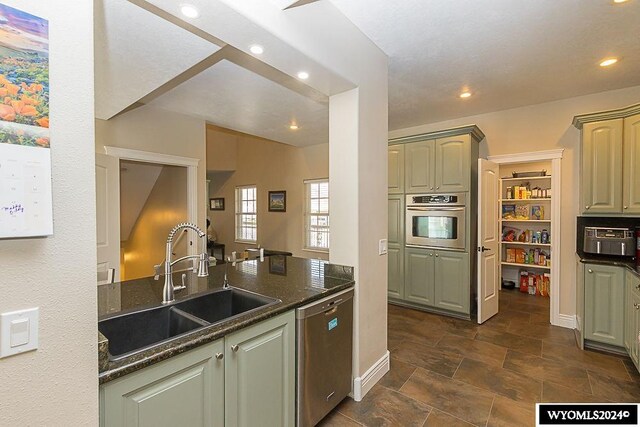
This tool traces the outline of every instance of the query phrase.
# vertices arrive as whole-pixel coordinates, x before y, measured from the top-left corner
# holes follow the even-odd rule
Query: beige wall
[[[164,166],[142,209],[127,241],[122,243],[123,263],[121,270],[121,280],[129,280],[154,275],[153,265],[162,264],[164,260],[167,235],[176,224],[186,221],[188,217],[187,206],[187,167]],[[182,238],[179,245],[174,246],[175,259],[185,255],[187,239]]]
[[[198,172],[198,226],[204,229],[206,225],[206,172],[205,121],[147,106],[143,106],[107,121],[101,120],[96,120],[96,152],[104,152],[104,146],[111,146],[199,159]]]
[[[562,163],[561,218],[561,255],[560,314],[575,315],[575,261],[576,217],[579,213],[579,202],[580,144],[580,132],[570,124],[574,115],[621,107],[640,102],[640,85],[619,90],[604,92],[547,103],[467,117],[403,129],[390,131],[388,137],[392,138],[438,130],[473,123],[478,125],[486,135],[486,142],[481,143],[480,156],[519,153],[564,148]]]
[[[94,133],[93,111],[94,107],[93,34],[93,2],[68,0],[45,2],[33,0],[4,0],[4,4],[49,19],[52,185],[54,225],[54,233],[51,237],[0,241],[0,313],[34,307],[40,308],[39,339],[38,350],[0,360],[0,426],[92,426],[98,423],[96,260]]]
[[[211,222],[218,235],[218,241],[226,245],[225,249],[228,256],[233,251],[240,251],[256,245],[235,243],[235,187],[256,184],[258,192],[258,244],[268,249],[289,251],[298,257],[328,259],[328,254],[304,250],[304,202],[305,192],[303,179],[328,178],[328,144],[323,144],[300,148],[238,133],[209,129],[207,159],[216,167],[227,167],[229,159],[238,158],[233,172],[209,172],[210,184],[210,197],[225,197],[225,211],[208,211]],[[287,200],[286,212],[268,212],[268,191],[285,190]]]

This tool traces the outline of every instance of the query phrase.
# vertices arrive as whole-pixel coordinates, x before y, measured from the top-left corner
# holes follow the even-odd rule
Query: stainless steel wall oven
[[[465,228],[466,208],[466,193],[452,193],[450,194],[415,194],[406,196],[406,240],[406,246],[466,250]]]

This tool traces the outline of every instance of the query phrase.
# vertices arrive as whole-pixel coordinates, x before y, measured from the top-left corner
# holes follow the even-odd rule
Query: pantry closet
[[[559,295],[559,232],[560,204],[557,198],[559,194],[560,152],[555,155],[559,158],[553,159],[552,154],[546,152],[546,159],[544,153],[530,153],[513,156],[496,156],[488,159],[499,164],[499,197],[497,203],[499,226],[501,233],[499,269],[501,280],[500,300],[509,301],[508,310],[529,311],[537,317],[554,324],[560,324],[558,299]],[[528,158],[537,158],[542,160],[524,161]],[[554,172],[559,175],[554,177]]]

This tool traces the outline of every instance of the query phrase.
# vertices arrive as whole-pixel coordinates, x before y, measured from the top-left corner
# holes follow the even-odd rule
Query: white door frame
[[[127,160],[166,165],[187,167],[187,213],[188,221],[197,225],[198,213],[198,169],[199,159],[145,151],[109,146],[105,146],[104,149],[105,154],[118,158],[120,160]],[[189,245],[189,253],[194,254],[197,250],[196,245]]]
[[[550,318],[551,324],[558,326],[575,329],[575,317],[570,315],[562,315],[559,313],[560,283],[560,273],[561,265],[560,261],[561,249],[561,217],[560,213],[561,185],[561,162],[564,149],[556,149],[534,152],[489,156],[488,155],[487,159],[498,164],[511,164],[544,161],[551,161],[551,184],[553,190],[551,204],[551,225],[552,247],[551,263],[552,267],[551,272],[551,285]]]

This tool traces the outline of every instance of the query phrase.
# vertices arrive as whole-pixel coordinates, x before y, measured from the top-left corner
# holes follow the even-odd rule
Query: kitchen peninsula
[[[268,304],[215,322],[203,323],[190,331],[134,351],[126,351],[114,356],[109,351],[109,342],[100,336],[99,355],[101,418],[101,426],[116,425],[129,417],[136,417],[136,425],[153,425],[156,420],[179,417],[196,421],[207,420],[213,425],[233,424],[238,418],[278,420],[279,425],[293,425],[295,394],[295,309],[346,290],[354,285],[353,268],[320,261],[284,256],[270,256],[261,261],[257,259],[212,267],[207,278],[199,278],[190,273],[184,290],[176,291],[176,302],[162,306],[163,279],[148,278],[98,287],[99,323],[131,313],[178,308],[215,293],[228,292],[270,300]],[[179,399],[185,403],[178,408],[162,404],[168,399]],[[226,268],[231,289],[224,291],[222,287]],[[184,316],[196,320],[198,316],[192,311]],[[181,273],[175,273],[174,282],[179,283]],[[245,398],[252,402],[248,407],[243,404]],[[153,328],[151,322],[141,327]]]

